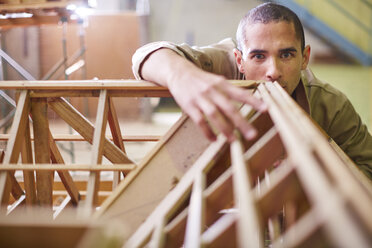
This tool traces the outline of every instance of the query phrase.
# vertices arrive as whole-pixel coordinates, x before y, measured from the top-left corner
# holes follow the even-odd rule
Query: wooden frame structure
[[[54,24],[58,23],[63,18],[70,22],[76,22],[76,20],[72,20],[70,16],[71,11],[67,10],[67,6],[72,5],[89,7],[87,0],[64,0],[54,1],[38,0],[34,1],[32,0],[24,1],[20,4],[20,0],[5,0],[0,3],[0,14],[6,16],[9,14],[8,18],[4,18],[0,19],[0,26],[2,29],[7,28],[13,28],[16,26],[24,26],[37,25]],[[30,14],[30,17],[19,17],[15,18],[11,15],[18,14],[16,13]]]
[[[10,134],[0,136],[8,142],[0,169],[0,194],[2,215],[6,208],[9,217],[22,203],[28,206],[51,206],[51,171],[55,170],[67,179],[63,182],[69,195],[53,214],[57,217],[71,203],[82,217],[93,216],[93,222],[108,222],[119,221],[125,231],[122,238],[126,247],[180,247],[206,247],[311,247],[315,246],[368,247],[372,242],[372,190],[371,185],[336,145],[328,142],[326,138],[278,84],[261,83],[255,93],[269,105],[269,113],[255,113],[249,106],[243,106],[242,111],[257,129],[259,134],[254,141],[244,141],[237,132],[237,140],[230,145],[221,134],[216,142],[209,143],[191,121],[185,115],[162,137],[152,151],[136,166],[126,155],[121,134],[111,97],[129,97],[170,96],[166,89],[148,82],[127,81],[26,81],[2,82],[0,88],[20,90],[14,122]],[[93,152],[90,165],[64,165],[54,144],[56,139],[71,140],[85,140],[91,143]],[[98,211],[94,212],[100,170],[126,171],[124,179],[101,205]],[[66,96],[83,97],[92,96],[100,98],[95,126],[86,121],[83,116],[64,100]],[[49,131],[45,110],[49,106],[81,135],[54,137]],[[72,170],[90,170],[86,202],[80,201],[79,192],[68,173]],[[24,188],[14,179],[14,170],[23,170],[25,181]],[[113,142],[103,135],[107,121],[111,128]],[[257,87],[251,82],[232,81],[243,87]],[[28,113],[32,115],[34,135],[30,135]],[[105,155],[114,165],[99,165]],[[8,230],[9,223],[3,223],[0,216],[0,230]],[[9,205],[9,194],[16,198],[15,202]],[[35,163],[30,143],[34,142]],[[16,164],[20,154],[23,164]],[[136,137],[142,141],[147,137]],[[32,175],[36,170],[36,181]]]
[[[20,91],[14,120],[9,134],[1,134],[1,140],[8,140],[2,165],[0,169],[0,194],[1,204],[0,209],[9,214],[19,206],[53,206],[53,188],[67,191],[68,195],[53,214],[55,218],[68,206],[78,206],[87,217],[93,213],[93,208],[103,202],[98,200],[99,185],[103,186],[99,179],[99,171],[110,170],[115,172],[115,177],[109,192],[120,182],[120,170],[125,174],[137,168],[134,162],[126,156],[123,141],[157,141],[160,137],[148,136],[122,136],[112,97],[166,97],[170,95],[167,89],[147,82],[140,82],[132,80],[106,81],[87,81],[2,81],[0,88]],[[160,171],[163,178],[164,189],[155,195],[158,203],[181,177],[185,171],[198,157],[208,143],[184,115],[177,123],[162,139],[152,153],[128,179],[129,184],[133,178],[145,185],[146,179],[138,180],[138,176],[149,177],[142,172],[143,168]],[[58,140],[69,140],[86,141],[92,145],[91,161],[89,165],[66,165],[56,144]],[[95,126],[91,123],[68,102],[62,97],[99,97]],[[47,112],[48,108],[52,109],[57,115],[76,131],[80,135],[66,135],[54,136],[49,130]],[[82,188],[78,182],[74,182],[69,173],[72,170],[90,171],[89,181]],[[24,182],[18,182],[13,174],[15,170],[23,170]],[[62,182],[53,184],[53,176],[54,171],[58,172]],[[105,137],[106,123],[108,123],[113,137]],[[115,165],[101,165],[103,155]],[[190,146],[185,150],[181,145],[196,141],[198,145]],[[167,173],[161,172],[164,163],[170,167]],[[235,84],[246,87],[251,84],[239,82]],[[144,219],[153,209],[149,209],[143,215]],[[177,135],[180,139],[185,143],[174,141]],[[30,123],[31,119],[33,129],[32,136],[30,130]],[[178,129],[184,130],[174,136]],[[18,164],[20,154],[22,164]],[[179,161],[182,167],[175,166]],[[85,206],[81,206],[83,198]],[[36,171],[36,180],[33,172]]]
[[[177,185],[164,199],[147,219],[127,241],[125,247],[277,247],[369,247],[372,243],[372,186],[339,149],[334,144],[330,144],[326,138],[278,84],[265,83],[258,86],[258,93],[269,106],[269,113],[253,115],[247,107],[242,110],[250,116],[253,124],[259,131],[259,137],[251,142],[243,141],[238,133],[237,138],[230,146],[222,135],[209,146]]]
[[[61,96],[66,95],[65,90],[70,87],[64,87],[62,91],[58,91],[55,86],[61,83],[52,83],[42,82],[43,86],[53,85],[53,87],[43,90],[33,86],[24,88],[20,91],[16,111],[3,161],[3,165],[17,164],[21,153],[22,163],[35,165],[24,167],[32,167],[36,172],[36,181],[30,168],[24,168],[23,172],[24,180],[24,190],[15,178],[14,171],[1,171],[0,176],[0,188],[1,210],[5,212],[9,203],[10,191],[15,201],[12,207],[8,208],[8,213],[24,202],[29,206],[53,206],[53,173],[55,169],[51,167],[47,168],[41,164],[64,164],[63,158],[49,129],[47,111],[49,107],[79,133],[84,140],[92,144],[92,150],[91,165],[101,164],[103,155],[113,164],[124,164],[110,169],[118,172],[117,168],[126,173],[135,168],[135,164],[126,156],[119,125],[113,103],[106,89],[98,89],[99,101],[95,126],[91,123]],[[98,201],[99,174],[90,166],[86,167],[76,166],[76,170],[90,170],[90,175],[85,202],[85,213],[89,214]],[[75,206],[79,204],[81,196],[72,178],[66,169],[62,168],[57,171],[65,188],[69,195],[61,205],[59,212],[70,203]],[[1,88],[10,88],[17,89],[24,83],[9,82],[1,84]],[[34,156],[32,151],[29,119],[29,113],[32,117],[34,142]],[[113,142],[105,138],[106,122],[109,123],[113,138]]]

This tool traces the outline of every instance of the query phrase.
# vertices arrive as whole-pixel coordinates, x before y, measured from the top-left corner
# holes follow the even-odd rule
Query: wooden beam
[[[137,247],[143,244],[145,238],[150,235],[153,231],[154,226],[165,216],[170,216],[178,210],[182,202],[184,202],[188,197],[190,193],[195,176],[196,175],[207,169],[215,163],[210,161],[217,161],[220,154],[219,152],[221,148],[226,147],[226,139],[221,135],[219,135],[216,142],[211,143],[203,152],[172,191],[169,192],[157,206],[153,212],[142,222],[140,227],[136,231],[127,241],[126,246],[131,247]]]
[[[86,90],[90,91],[94,90],[133,91],[140,91],[151,94],[151,91],[157,91],[168,92],[168,89],[164,87],[151,82],[134,80],[70,80],[66,81],[62,80],[50,80],[46,81],[4,81],[0,86],[1,89],[12,89],[23,90],[27,89],[32,90],[51,90],[66,91],[70,90],[75,91]],[[250,89],[257,87],[257,81],[237,80],[230,80],[231,83],[239,87],[242,87]]]
[[[121,138],[123,142],[157,142],[162,137],[158,135],[123,135]],[[86,141],[86,139],[80,135],[76,134],[52,134],[53,140],[56,141]],[[0,141],[5,141],[9,140],[10,136],[10,134],[0,134]],[[113,141],[115,139],[111,136],[107,136],[107,140],[108,139]],[[32,134],[31,137],[31,141],[34,141],[34,138]]]
[[[47,103],[46,99],[42,99],[34,98],[31,104],[31,111],[33,123],[33,127],[35,138],[34,144],[35,154],[35,163],[50,163],[51,159],[49,144],[49,123],[47,117]],[[48,172],[36,171],[36,179],[37,197],[40,205],[45,206],[52,207],[53,201],[52,194],[53,176],[53,172],[46,171]]]
[[[196,178],[193,184],[192,193],[191,193],[189,209],[186,228],[184,244],[185,248],[200,247],[201,245],[201,234],[204,232],[205,216],[204,212],[205,208],[205,203],[203,193],[205,187],[206,181],[205,174],[201,170],[196,176]]]
[[[280,87],[278,83],[274,86],[266,83],[258,88],[264,100],[268,104],[270,114],[283,138],[283,143],[286,148],[288,156],[288,160],[295,166],[298,177],[311,204],[319,216],[327,216],[327,221],[324,226],[328,236],[332,238],[334,246],[349,246],[368,247],[368,241],[357,229],[358,222],[355,218],[353,213],[350,213],[350,208],[344,204],[346,202],[340,196],[339,192],[335,190],[333,181],[328,180],[328,175],[321,169],[325,167],[320,164],[319,158],[314,155],[314,150],[311,144],[317,146],[321,140],[316,138],[311,142],[313,135],[307,135],[302,130],[304,125],[299,125],[305,119],[302,111],[295,105],[288,105],[280,95]],[[342,232],[348,233],[347,237],[342,235],[337,235]],[[315,130],[313,124],[307,127]],[[313,178],[317,179],[315,185]],[[297,116],[292,114],[296,112]]]
[[[128,234],[132,233],[147,217],[160,201],[174,186],[184,173],[199,157],[206,148],[210,142],[206,139],[196,125],[185,114],[177,122],[162,138],[153,149],[142,161],[140,165],[125,178],[102,205],[98,211],[94,214],[94,218],[99,218],[105,220],[109,220],[112,218],[126,222],[130,228]],[[145,191],[139,190],[145,188]]]
[[[65,8],[70,4],[74,4],[78,5],[85,4],[86,6],[86,1],[69,0],[67,1],[61,1],[41,2],[33,2],[18,4],[0,4],[0,12],[7,13],[13,13],[19,11],[27,10],[40,9],[50,9],[61,8]]]
[[[24,183],[25,192],[26,196],[26,205],[29,206],[36,205],[37,201],[36,189],[34,172],[27,171],[23,171]],[[22,158],[22,163],[27,164],[32,164],[33,162],[32,148],[31,144],[30,133],[30,128],[28,120],[25,129],[25,135],[24,142],[22,146],[21,156]]]
[[[263,241],[263,235],[262,230],[260,226],[260,221],[258,218],[258,212],[255,205],[254,200],[253,194],[251,190],[251,177],[250,173],[247,169],[246,163],[243,157],[243,147],[239,139],[231,144],[231,157],[234,174],[233,175],[233,180],[235,200],[236,206],[238,210],[239,215],[238,222],[238,243],[240,247],[264,247]]]
[[[71,202],[75,205],[77,205],[79,201],[80,197],[78,189],[77,189],[71,176],[68,171],[65,171],[57,170],[57,172],[59,176],[71,198]],[[52,137],[50,130],[48,130],[49,134],[49,143],[51,158],[53,164],[64,164],[64,161],[62,156],[55,142]]]
[[[69,206],[72,202],[71,196],[67,195],[60,205],[58,207],[54,212],[53,215],[53,219],[54,219],[58,218],[61,214],[63,210],[65,210],[67,206]]]
[[[54,98],[50,99],[48,103],[51,108],[64,120],[90,143],[92,144],[93,138],[94,126],[69,103],[65,99],[61,98]],[[117,146],[107,139],[105,139],[103,149],[103,153],[107,159],[114,163],[133,163],[125,154],[124,152],[120,150]]]
[[[7,211],[7,215],[12,214],[15,210],[16,208],[25,204],[26,200],[26,197],[27,196],[23,195],[18,199],[9,207]]]
[[[25,130],[25,126],[28,120],[29,106],[29,102],[30,102],[27,90],[22,90],[20,94],[17,105],[16,110],[14,117],[12,126],[10,132],[10,138],[7,144],[6,152],[3,161],[4,164],[14,163],[18,162],[19,155],[21,148],[24,134]],[[0,211],[4,213],[3,211],[5,210],[9,200],[9,195],[12,188],[15,187],[19,188],[22,191],[15,178],[14,173],[10,172],[0,172]]]
[[[120,127],[116,112],[113,100],[113,98],[108,98],[109,105],[108,116],[108,120],[110,129],[112,134],[112,138],[115,145],[119,147],[124,153],[126,153],[123,141],[123,136],[122,136]]]
[[[121,149],[124,153],[126,153],[125,148],[123,141],[119,122],[117,116],[114,104],[113,98],[108,98],[109,103],[108,104],[109,109],[108,112],[108,121],[111,132],[113,137],[113,141],[115,145]],[[113,188],[117,188],[116,187],[120,182],[120,172],[114,172],[113,184]]]
[[[3,149],[0,149],[0,163],[2,163],[5,155],[5,153]]]
[[[107,90],[102,90],[99,99],[96,118],[96,123],[94,131],[91,164],[101,164],[102,162],[103,148],[104,144],[104,140],[106,129],[107,120],[108,112],[109,107],[108,100]],[[99,185],[100,177],[100,172],[91,171],[89,176],[87,190],[87,196],[85,200],[85,212],[88,216],[91,215],[93,206],[95,206],[97,202],[98,198]]]
[[[31,171],[35,170],[40,171],[83,171],[124,171],[129,172],[137,167],[133,164],[124,164],[102,165],[80,164],[2,164],[0,167],[0,171],[7,171],[16,170]]]

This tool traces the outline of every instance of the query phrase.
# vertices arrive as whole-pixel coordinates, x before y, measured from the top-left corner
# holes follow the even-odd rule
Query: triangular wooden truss
[[[124,171],[128,172],[135,167],[132,161],[125,155],[123,143],[121,139],[121,135],[117,120],[114,116],[116,115],[112,101],[108,98],[106,90],[102,90],[99,97],[98,113],[95,127],[70,104],[63,97],[46,98],[36,97],[38,98],[30,97],[33,91],[27,90],[22,90],[19,94],[18,103],[5,154],[3,161],[3,165],[17,164],[21,153],[22,163],[27,164],[34,164],[33,158],[34,156],[36,165],[45,164],[64,164],[64,161],[49,129],[47,114],[47,107],[52,109],[87,141],[93,145],[92,151],[91,165],[96,165],[100,164],[103,155],[113,163],[120,164],[130,164],[120,168]],[[10,192],[16,200],[15,207],[25,201],[26,205],[52,206],[53,202],[52,194],[53,192],[53,167],[48,171],[36,170],[36,181],[33,172],[25,168],[24,173],[24,189],[21,188],[14,175],[14,172],[8,171],[2,171],[0,175],[0,189],[1,209],[5,210],[8,205]],[[69,195],[69,200],[73,205],[77,205],[80,199],[80,195],[74,182],[68,171],[62,169],[57,171]],[[92,170],[88,184],[88,193],[85,201],[87,209],[91,209],[95,203],[98,191],[97,186],[99,182],[99,174]],[[114,139],[114,143],[104,137],[107,119],[111,128]],[[32,152],[29,121],[29,114],[33,121],[34,145],[34,155]]]
[[[124,247],[276,247],[369,247],[372,243],[372,194],[370,182],[360,182],[364,179],[344,154],[328,141],[302,111],[278,84],[266,83],[258,87],[259,94],[269,107],[269,112],[265,114],[257,114],[251,119],[253,124],[259,131],[259,138],[253,142],[246,142],[237,135],[238,139],[230,145],[226,141],[222,136],[214,143],[209,146],[177,185],[164,199],[126,243]]]
[[[139,165],[135,165],[126,157],[121,133],[110,97],[121,96],[170,96],[166,89],[143,82],[109,82],[6,82],[0,87],[21,89],[15,116],[0,172],[1,211],[10,213],[22,203],[28,206],[43,205],[51,206],[52,170],[58,171],[69,194],[60,210],[70,202],[74,205],[81,206],[83,217],[93,216],[92,222],[122,222],[125,232],[122,238],[127,247],[151,246],[156,247],[198,247],[202,246],[219,247],[309,247],[318,246],[367,247],[371,244],[372,230],[372,193],[371,186],[335,144],[329,142],[307,116],[277,84],[267,83],[260,85],[256,94],[264,100],[269,107],[268,113],[256,113],[247,106],[243,106],[242,111],[258,130],[258,137],[252,141],[242,140],[237,132],[237,140],[230,145],[222,135],[216,142],[209,143],[194,124],[185,115],[176,123]],[[64,165],[49,129],[45,111],[48,105],[87,141],[93,144],[91,165]],[[126,171],[126,177],[103,203],[98,211],[93,212],[99,179],[99,170]],[[99,100],[95,127],[91,124],[61,96],[98,96]],[[87,196],[84,204],[80,204],[80,196],[68,171],[79,168],[90,171]],[[34,131],[35,165],[33,161],[28,115],[32,115]],[[14,176],[14,169],[24,170],[24,189],[19,185]],[[105,124],[108,119],[114,142],[104,137]],[[100,165],[102,154],[106,156],[114,165]],[[8,230],[9,222],[3,222],[0,216],[0,230]],[[10,192],[17,201],[8,207]],[[16,164],[20,153],[24,164]],[[63,236],[63,228],[55,228],[58,234]],[[53,162],[50,166],[40,164]],[[33,171],[38,173],[35,181]],[[21,227],[26,233],[30,229]]]
[[[158,143],[151,153],[137,166],[126,156],[123,140],[154,141],[154,136],[122,136],[112,100],[113,97],[170,97],[168,90],[151,83],[126,80],[113,81],[6,81],[1,84],[0,88],[7,89],[15,89],[20,92],[12,128],[9,135],[3,135],[8,140],[6,150],[0,153],[4,157],[0,170],[0,193],[2,214],[9,214],[17,209],[43,206],[52,209],[54,188],[53,179],[54,171],[57,171],[68,195],[53,213],[54,219],[66,208],[71,206],[79,209],[78,214],[88,217],[93,213],[93,207],[98,205],[97,200],[100,171],[113,171],[117,174],[122,170],[125,174],[125,185],[136,185],[135,187],[147,187],[147,183],[157,185],[152,187],[155,191],[151,195],[154,199],[153,206],[141,214],[141,218],[145,218],[157,204],[180,179],[209,143],[187,117],[183,116]],[[92,144],[92,151],[91,162],[87,165],[66,165],[56,144],[55,137],[49,130],[49,125],[47,115],[47,108],[51,109],[79,134],[79,138],[67,136],[63,138],[88,142]],[[91,123],[67,101],[62,97],[92,97],[99,97],[95,126]],[[90,171],[90,175],[84,200],[69,172],[74,170]],[[24,182],[17,182],[14,174],[14,170],[23,170]],[[113,141],[104,136],[107,121],[110,127]],[[103,155],[114,165],[100,165]],[[144,198],[145,194],[141,194],[143,197],[130,202],[141,204],[146,201]],[[33,138],[30,134],[30,121],[33,122]],[[120,176],[115,176],[113,184],[118,185]],[[156,182],[155,177],[156,171],[161,180]],[[34,152],[31,148],[34,141]],[[21,161],[18,160],[21,153]],[[33,176],[36,170],[36,178]]]

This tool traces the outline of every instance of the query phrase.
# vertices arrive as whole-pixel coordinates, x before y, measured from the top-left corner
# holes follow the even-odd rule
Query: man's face
[[[300,40],[296,37],[293,23],[282,21],[279,22],[271,22],[267,24],[257,23],[247,25],[246,30],[246,41],[242,53],[236,49],[234,52],[239,70],[245,75],[246,79],[251,80],[277,81],[290,95],[297,86],[300,80],[300,74],[301,70],[306,68],[309,60],[310,50],[308,45],[302,54]]]

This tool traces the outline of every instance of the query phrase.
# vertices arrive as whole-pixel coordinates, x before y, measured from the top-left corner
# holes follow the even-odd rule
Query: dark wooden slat
[[[66,100],[62,98],[52,98],[48,103],[51,108],[64,120],[90,143],[92,144],[93,138],[94,126],[70,104]],[[104,156],[113,163],[133,163],[117,146],[107,139],[105,139],[104,143],[103,152]]]
[[[71,198],[71,202],[75,205],[77,205],[80,198],[79,192],[71,176],[68,171],[63,171],[57,170],[57,172],[59,176]],[[55,142],[52,137],[50,130],[49,131],[49,143],[51,155],[51,159],[54,164],[64,164],[64,161],[62,156]]]
[[[33,121],[33,127],[35,138],[34,144],[35,154],[35,163],[50,163],[49,133],[49,123],[47,117],[47,103],[46,99],[36,99],[32,99],[31,108],[32,117]],[[53,200],[52,194],[53,176],[53,172],[45,172],[37,171],[36,173],[37,185],[36,183],[38,201],[41,206],[52,206]]]

